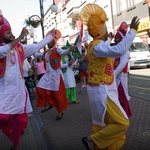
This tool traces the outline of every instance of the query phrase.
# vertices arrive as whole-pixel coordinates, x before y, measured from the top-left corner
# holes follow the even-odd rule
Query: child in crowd
[[[35,80],[34,76],[33,71],[32,69],[29,69],[28,74],[29,75],[26,79],[26,83],[28,90],[29,88],[29,93],[30,97],[34,97],[35,95],[35,86],[36,88]]]

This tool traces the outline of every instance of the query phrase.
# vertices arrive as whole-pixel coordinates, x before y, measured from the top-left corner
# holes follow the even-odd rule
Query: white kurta
[[[115,78],[112,84],[110,85],[102,84],[101,82],[100,86],[93,86],[89,85],[87,86],[87,90],[90,102],[92,117],[92,119],[93,125],[97,125],[103,127],[105,126],[104,118],[105,116],[106,110],[107,96],[109,96],[111,100],[113,100],[120,109],[126,118],[128,119],[128,118],[125,112],[121,106],[119,101],[118,98],[118,93]],[[120,42],[115,46],[110,46],[110,40],[106,41],[107,42],[102,41],[94,47],[94,55],[99,58],[103,58],[112,57],[112,58],[119,57],[125,54],[129,48],[136,35],[136,33],[132,30],[130,30],[126,35],[121,42]]]
[[[128,62],[130,57],[130,53],[128,50],[124,55],[120,57],[120,62],[116,69],[114,71],[115,77],[116,79],[117,89],[120,83],[121,83],[123,87],[124,91],[125,94],[128,101],[130,100],[130,96],[128,94],[128,74],[123,72],[122,71]]]
[[[44,75],[42,77],[38,83],[37,86],[38,87],[49,90],[53,91],[57,91],[59,90],[60,80],[61,75],[62,77],[62,72],[60,68],[56,69],[54,69],[51,67],[50,60],[50,53],[52,52],[47,52],[45,55],[46,67],[46,71]],[[57,48],[57,53],[60,55],[68,55],[66,54],[70,53],[70,49],[64,50],[60,48]],[[44,56],[44,53],[37,53],[33,56],[38,57]]]
[[[64,65],[62,61],[61,62],[61,69],[67,68],[65,69],[67,69],[66,72],[63,73],[64,80],[65,86],[65,88],[71,88],[76,87],[76,83],[73,70],[72,69],[70,65],[69,67],[69,57],[65,57],[65,59],[66,63]]]
[[[32,108],[30,102],[29,95],[28,93],[26,98],[26,92],[27,90],[25,86],[24,79],[21,74],[20,69],[18,58],[18,55],[15,49],[13,49],[14,51],[14,57],[9,53],[10,49],[9,45],[7,44],[3,46],[0,46],[0,58],[2,58],[6,56],[6,70],[4,75],[1,79],[0,77],[0,114],[20,114],[24,113],[25,103],[26,105],[26,112],[28,113],[32,111]],[[25,58],[27,58],[33,54],[38,51],[42,48],[54,38],[50,35],[49,35],[41,41],[36,44],[25,45],[21,45],[23,46]],[[12,62],[12,58],[14,58],[15,62],[14,65]]]

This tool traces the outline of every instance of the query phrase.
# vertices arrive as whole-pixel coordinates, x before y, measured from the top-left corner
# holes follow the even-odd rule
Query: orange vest
[[[51,67],[55,70],[61,67],[61,57],[57,52],[57,48],[56,47],[52,49],[50,53],[50,63]],[[46,70],[46,61],[44,61],[44,64]],[[47,52],[46,50],[44,53],[44,57]]]
[[[19,43],[15,46],[15,48],[17,52],[20,66],[20,70],[23,78],[23,71],[24,57],[24,53],[22,45]],[[6,55],[5,57],[0,59],[0,78],[3,77],[6,69]],[[0,44],[1,47],[3,45],[1,44]]]

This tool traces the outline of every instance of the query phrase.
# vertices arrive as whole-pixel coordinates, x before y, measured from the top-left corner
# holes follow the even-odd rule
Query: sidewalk
[[[57,113],[54,107],[50,110],[45,113],[41,113],[42,108],[35,108],[35,100],[31,100],[33,107],[33,112],[29,116],[29,123],[27,128],[22,136],[20,150],[78,150],[87,150],[84,146],[81,141],[82,137],[89,135],[91,132],[91,117],[88,98],[85,87],[82,94],[77,94],[77,97],[80,102],[79,104],[73,104],[69,101],[68,109],[66,110],[62,119],[58,121],[55,120]],[[150,102],[135,97],[131,97],[131,107],[133,115],[130,119],[130,126],[126,134],[127,136],[127,141],[122,150],[150,150],[150,143],[149,145],[150,139]],[[9,150],[12,144],[6,136],[0,132],[0,150]]]

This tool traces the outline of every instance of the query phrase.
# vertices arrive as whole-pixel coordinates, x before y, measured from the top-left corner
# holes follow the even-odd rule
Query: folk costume
[[[118,58],[115,58],[114,61],[114,75],[115,73],[116,82],[118,90],[118,98],[120,102],[121,105],[125,111],[128,117],[131,117],[132,115],[131,110],[129,104],[130,96],[128,94],[128,63],[130,56],[130,54],[129,49],[124,55]],[[117,30],[117,33],[115,34],[116,44],[118,44],[123,38],[126,35],[128,27],[126,23],[127,22],[122,22],[120,26]]]
[[[63,114],[62,112],[67,109],[68,105],[68,103],[66,95],[65,87],[62,75],[61,66],[61,56],[64,55],[68,55],[66,54],[70,53],[70,49],[64,50],[60,48],[56,48],[55,45],[50,51],[46,51],[42,53],[37,53],[36,52],[35,57],[42,57],[44,56],[45,61],[46,71],[38,83],[36,87],[36,99],[37,97],[36,106],[39,107],[46,107],[46,105],[47,101],[50,107],[44,111],[44,112],[51,108],[51,107],[55,107],[58,112]],[[60,120],[62,118],[56,117],[56,120]],[[52,41],[55,42],[57,41]]]
[[[72,67],[73,66],[69,64],[72,58],[71,59],[71,54],[64,56],[61,57],[61,68],[63,75],[65,85],[66,91],[67,99],[72,101],[74,103],[78,103],[76,95],[76,83],[74,73]]]
[[[130,30],[118,45],[114,46],[110,46],[110,41],[109,37],[107,41],[99,40],[103,37],[107,35],[107,30],[106,25],[107,17],[105,12],[102,8],[95,4],[86,4],[82,9],[79,16],[82,23],[87,26],[88,32],[93,38],[93,39],[88,46],[87,53],[88,65],[87,76],[87,91],[90,103],[92,118],[92,134],[88,137],[81,138],[87,148],[92,141],[97,149],[101,149],[118,150],[122,147],[125,142],[125,133],[129,126],[129,121],[127,116],[125,112],[121,106],[118,99],[118,95],[115,78],[114,77],[113,66],[113,62],[112,57],[119,57],[123,55],[129,48],[136,34],[135,30],[130,29]],[[94,149],[91,144],[92,149]]]
[[[23,69],[23,67],[24,59],[27,58],[37,51],[39,50],[52,40],[54,38],[50,35],[45,38],[45,39],[40,42],[36,44],[30,45],[23,45],[19,43],[12,49],[11,45],[10,44],[2,43],[4,38],[4,35],[6,31],[10,31],[11,33],[11,28],[9,24],[6,22],[7,20],[3,21],[3,16],[0,16],[0,128],[5,135],[14,143],[14,145],[18,147],[20,142],[20,138],[22,133],[27,126],[28,118],[27,112],[28,113],[32,112],[32,108],[31,106],[28,92],[24,82]]]

